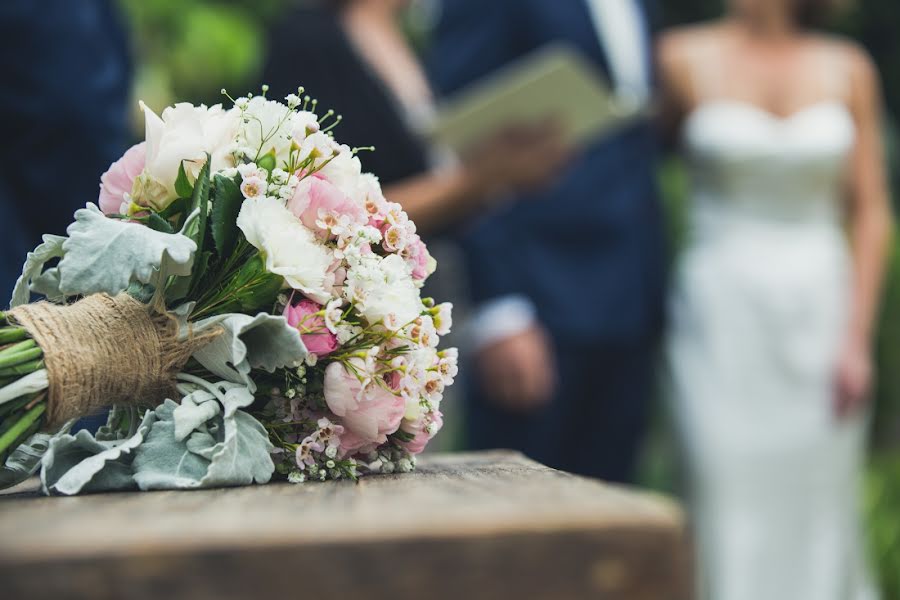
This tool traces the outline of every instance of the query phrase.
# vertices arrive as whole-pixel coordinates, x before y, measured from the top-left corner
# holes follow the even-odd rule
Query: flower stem
[[[23,415],[16,423],[0,436],[0,455],[2,455],[16,442],[31,428],[44,413],[47,407],[46,402],[41,402]]]
[[[4,327],[0,329],[0,344],[5,344],[22,340],[28,337],[27,331],[21,327]]]
[[[26,375],[43,368],[44,364],[43,359],[30,360],[31,361],[4,368],[0,368],[0,378],[15,375]]]
[[[0,355],[0,369],[3,369],[24,363],[28,361],[33,361],[42,357],[44,352],[39,348],[32,348],[18,352],[4,355]]]

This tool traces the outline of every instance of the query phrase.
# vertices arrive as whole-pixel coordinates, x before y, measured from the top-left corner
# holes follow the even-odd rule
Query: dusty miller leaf
[[[36,433],[12,452],[8,457],[4,465],[0,470],[0,489],[10,487],[23,481],[35,473],[40,467],[41,460],[47,449],[52,435],[44,433]]]
[[[212,453],[211,464],[201,484],[205,486],[243,485],[268,482],[275,469],[269,453],[274,449],[262,424],[249,414],[239,409],[250,405],[254,399],[248,388],[235,386],[227,389],[222,400],[225,408],[224,419],[224,438],[217,450]]]
[[[197,334],[215,327],[222,327],[223,333],[194,353],[193,357],[212,373],[230,382],[246,385],[252,393],[256,390],[255,384],[249,376],[252,367],[272,372],[278,368],[295,366],[306,357],[307,351],[301,340],[298,330],[288,325],[284,317],[261,313],[254,317],[237,313],[209,317],[193,324],[192,333]],[[181,335],[189,334],[185,328]]]
[[[55,258],[61,258],[64,254],[63,243],[67,238],[60,236],[46,234],[42,236],[43,242],[32,251],[27,254],[21,275],[16,282],[10,303],[10,308],[30,302],[33,280],[39,277],[45,264]],[[46,291],[40,292],[33,290],[37,293],[46,293]]]
[[[134,450],[141,445],[157,418],[155,412],[147,410],[137,431],[130,439],[111,441],[97,441],[87,430],[82,430],[73,435],[65,434],[54,436],[42,460],[41,482],[45,493],[68,495],[88,492],[131,489],[135,486],[132,476],[131,462]]]
[[[141,490],[162,489],[189,489],[198,487],[209,466],[209,460],[189,449],[187,443],[176,439],[174,413],[179,404],[167,399],[155,412],[157,419],[141,447],[137,449],[133,463],[134,481]]]
[[[174,429],[174,436],[177,441],[181,441],[188,437],[192,432],[221,413],[223,408],[216,400],[216,396],[207,390],[199,389],[183,397],[180,405],[173,411]]]
[[[269,453],[273,448],[264,427],[253,417],[240,409],[253,403],[253,396],[246,387],[224,382],[208,386],[216,391],[213,395],[225,410],[198,426],[198,414],[192,408],[178,413],[179,406],[169,400],[156,410],[157,420],[143,445],[137,449],[133,465],[135,481],[141,489],[185,489],[203,487],[241,485],[267,482],[275,470]],[[197,389],[210,390],[198,385]]]
[[[66,295],[77,294],[85,295],[102,292],[115,295],[126,289],[132,281],[148,284],[161,272],[167,275],[190,276],[194,253],[197,247],[194,241],[183,235],[158,232],[139,224],[108,218],[92,203],[75,212],[76,221],[68,228],[69,237],[61,245],[65,253],[58,266],[60,277],[60,291]]]

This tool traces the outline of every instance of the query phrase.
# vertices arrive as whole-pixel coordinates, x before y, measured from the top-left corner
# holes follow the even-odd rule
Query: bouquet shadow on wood
[[[301,88],[278,103],[264,94],[231,99],[232,107],[177,104],[157,115],[143,104],[147,140],[131,148],[102,176],[99,202],[78,210],[66,236],[48,235],[27,258],[0,331],[0,487],[12,485],[38,471],[47,494],[133,489],[180,489],[268,482],[274,475],[295,482],[356,477],[369,473],[407,471],[442,424],[440,401],[457,373],[457,350],[437,348],[451,324],[451,306],[421,298],[420,289],[436,265],[401,206],[386,200],[375,177],[362,171],[357,151],[335,141],[332,131],[340,119],[329,112],[321,120]],[[96,433],[68,433],[76,419],[111,407],[108,423]]]

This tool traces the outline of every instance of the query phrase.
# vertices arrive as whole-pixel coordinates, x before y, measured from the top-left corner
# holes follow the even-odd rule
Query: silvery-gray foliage
[[[275,468],[269,453],[273,450],[264,427],[249,414],[240,409],[251,405],[254,398],[245,386],[224,382],[213,384],[188,376],[180,377],[196,381],[196,390],[184,398],[180,406],[170,400],[156,409],[158,419],[146,440],[137,451],[134,462],[135,480],[141,489],[186,489],[204,487],[242,485],[268,482]],[[214,414],[208,421],[200,422],[201,414]],[[208,406],[211,402],[221,408]]]
[[[263,369],[271,373],[278,368],[296,366],[306,357],[307,351],[296,328],[290,327],[284,317],[261,313],[253,317],[237,313],[214,316],[191,324],[191,333],[196,334],[219,326],[224,332],[194,353],[193,357],[212,373],[228,381],[246,386],[251,392],[255,392],[255,384],[249,376],[251,369]],[[182,335],[188,335],[185,328]]]
[[[46,234],[42,236],[43,242],[32,251],[27,254],[21,275],[16,282],[10,303],[10,307],[21,305],[29,302],[34,280],[40,277],[45,264],[55,258],[60,258],[64,255],[63,242],[67,239],[63,236]],[[53,292],[50,285],[46,281],[41,284],[45,288],[42,293]],[[58,283],[55,292],[58,296]]]
[[[147,411],[134,435],[126,440],[99,441],[85,429],[74,434],[58,434],[51,439],[47,450],[42,459],[41,482],[45,493],[66,495],[89,492],[133,489],[135,485],[132,474],[131,463],[134,457],[134,450],[140,446],[156,420],[156,416],[153,411]]]
[[[96,437],[85,431],[54,436],[42,461],[42,480],[46,494],[62,494],[133,489],[184,489],[266,483],[271,477],[275,467],[269,454],[273,449],[264,426],[242,409],[252,404],[254,398],[246,386],[225,382],[213,384],[189,375],[181,375],[181,388],[187,392],[180,404],[168,399],[154,410],[148,410],[131,437],[118,439],[115,427],[109,426]]]
[[[36,433],[12,452],[7,458],[6,462],[0,470],[0,488],[8,488],[25,480],[35,473],[40,468],[41,460],[47,449],[50,439],[54,436],[44,433]]]
[[[159,232],[139,224],[106,217],[95,204],[89,204],[75,212],[75,222],[68,227],[69,238],[61,243],[64,254],[58,266],[61,292],[65,295],[103,293],[115,295],[125,290],[134,281],[147,284],[171,276],[190,276],[196,245],[195,241],[180,233]]]

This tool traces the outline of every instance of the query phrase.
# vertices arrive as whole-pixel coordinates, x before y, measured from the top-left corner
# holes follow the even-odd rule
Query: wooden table
[[[117,493],[50,499],[30,493],[0,496],[0,597],[7,599],[39,597],[168,599],[295,598],[406,599],[593,598],[639,600],[690,600],[690,558],[682,514],[676,504],[664,498],[553,471],[512,452],[434,455],[423,458],[415,474],[373,477],[361,481],[298,485],[284,484],[188,492]]]

